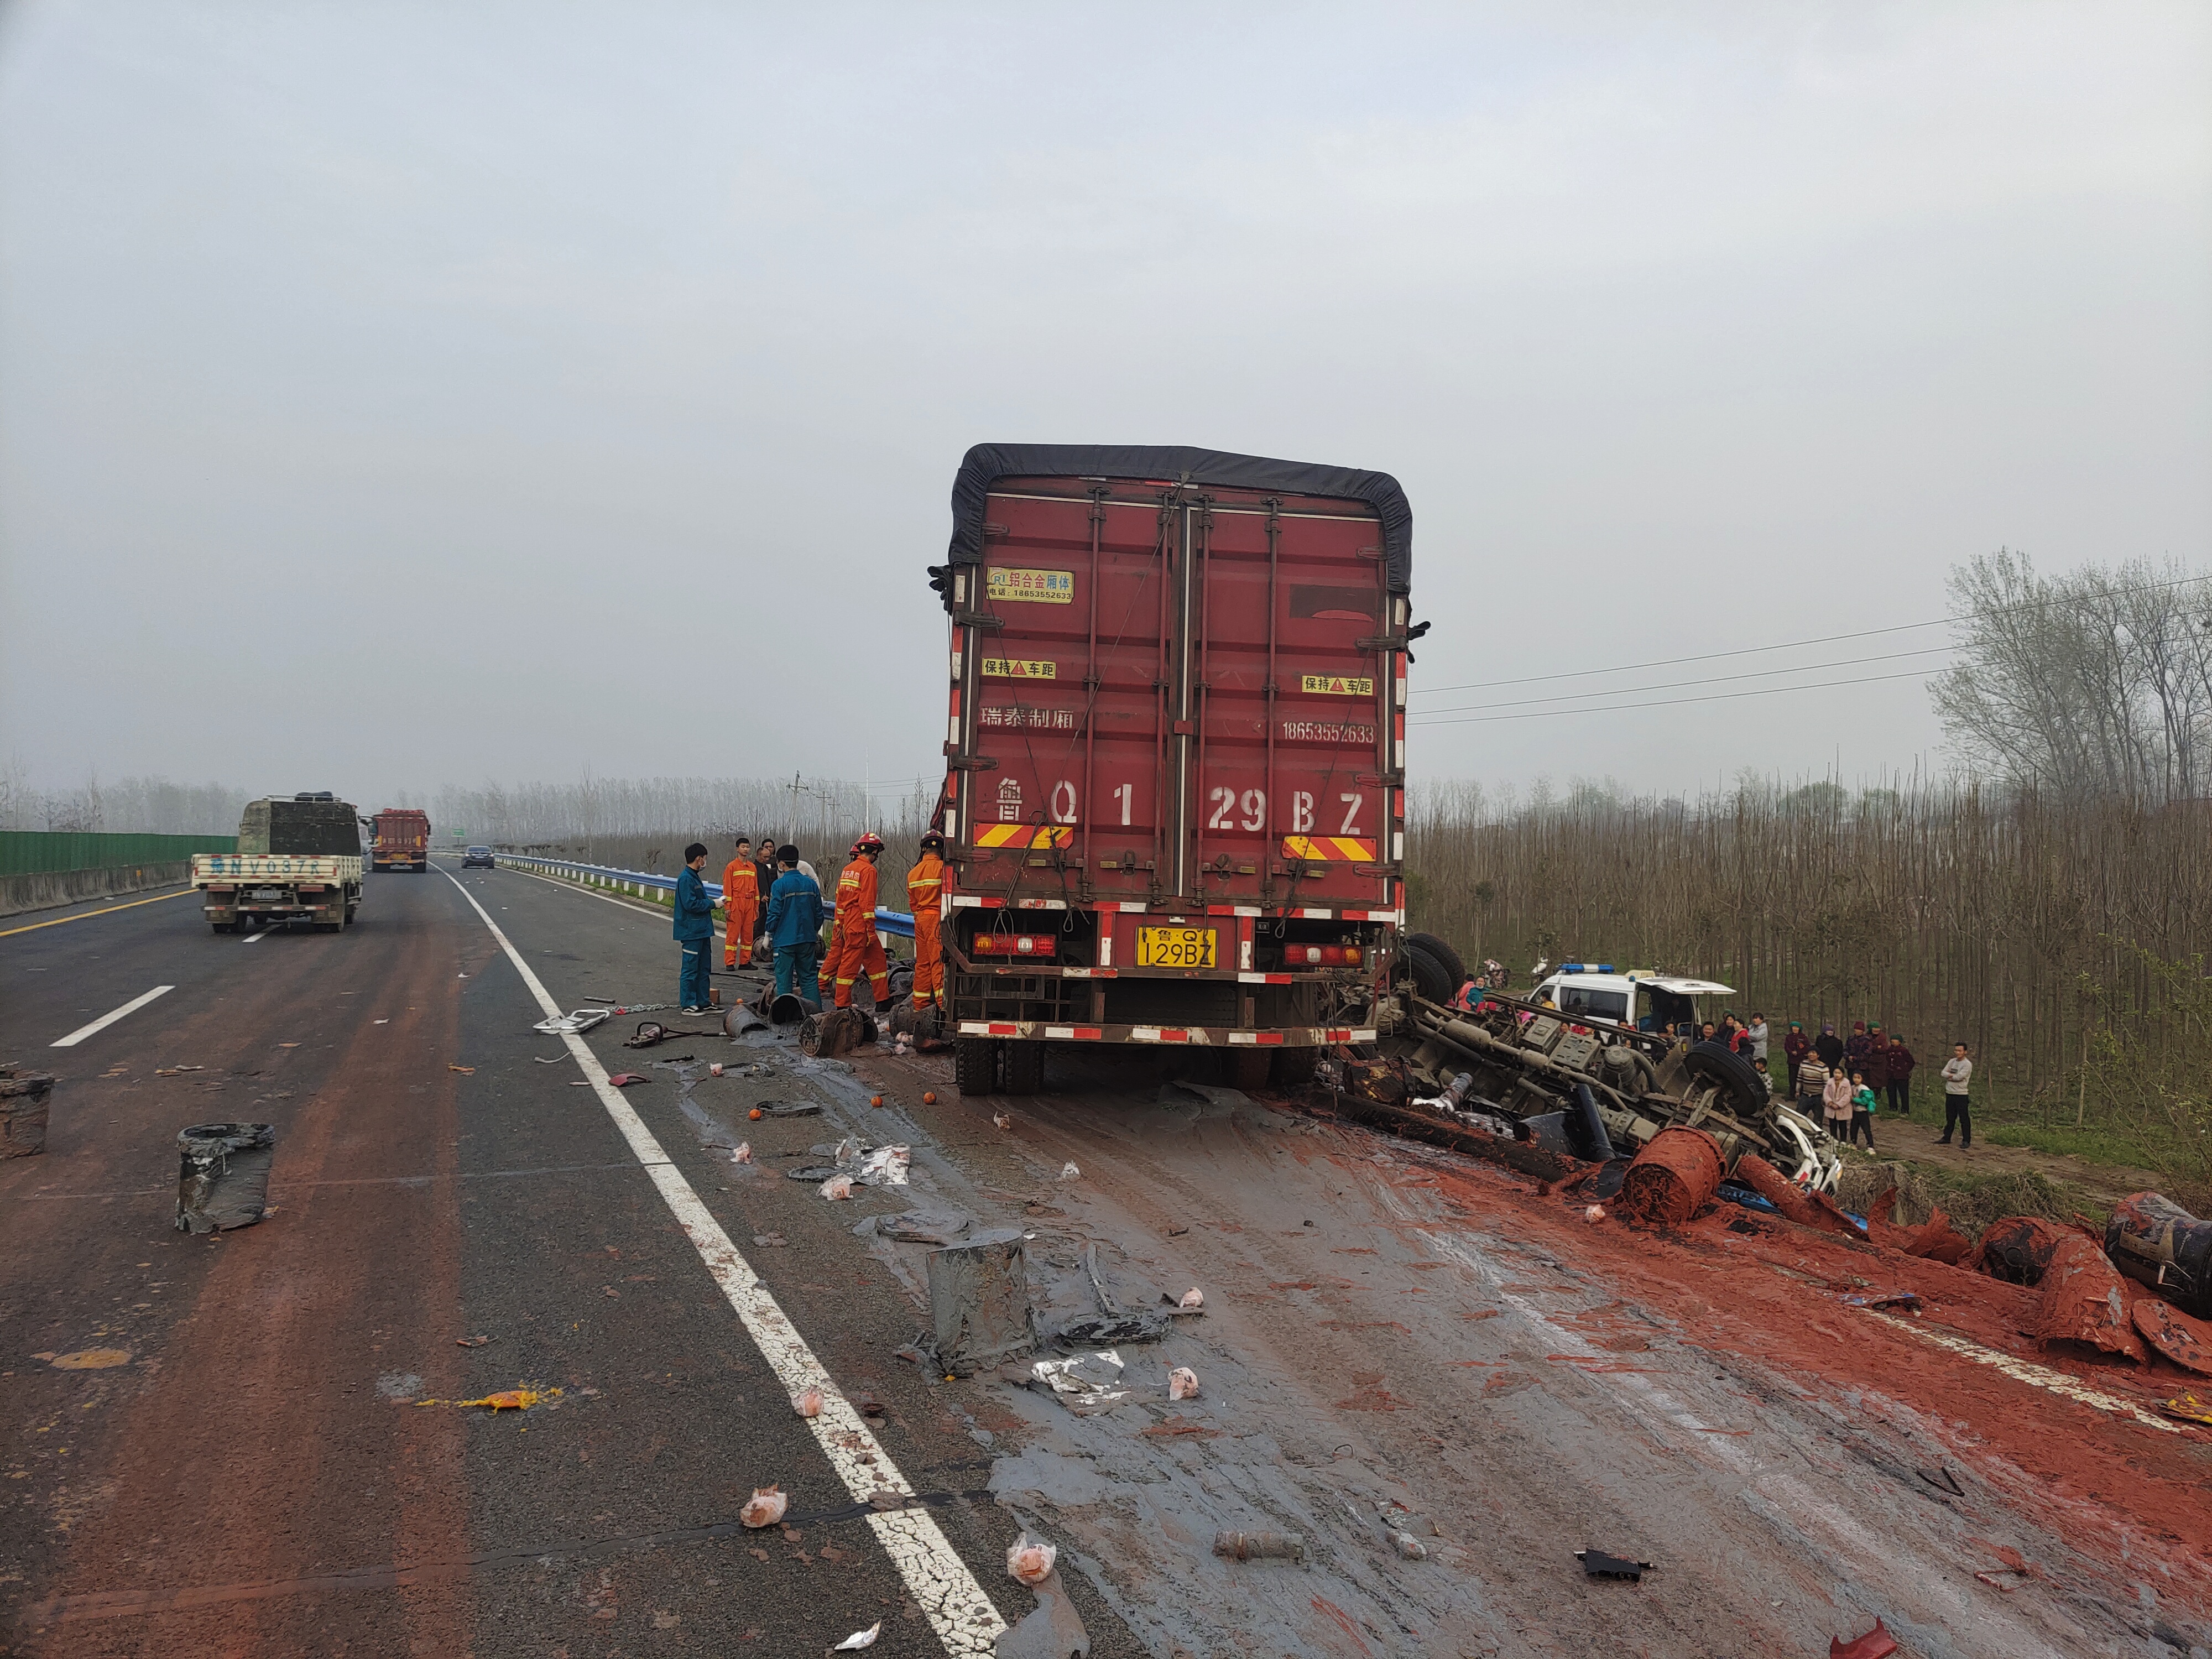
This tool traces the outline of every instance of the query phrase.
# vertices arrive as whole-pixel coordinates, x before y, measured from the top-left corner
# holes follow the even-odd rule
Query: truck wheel
[[[1747,1117],[1765,1111],[1770,1097],[1751,1062],[1719,1042],[1698,1042],[1688,1049],[1682,1062],[1692,1075],[1717,1086],[1735,1111]]]
[[[1034,1095],[1043,1088],[1047,1043],[1042,1042],[1016,1040],[1006,1044],[1006,1093],[1018,1095]]]
[[[1458,988],[1458,982],[1452,981],[1449,967],[1425,947],[1409,938],[1403,943],[1402,956],[1406,978],[1410,980],[1416,994],[1432,1004],[1449,1006]]]
[[[1320,1048],[1311,1046],[1279,1048],[1273,1053],[1271,1070],[1273,1079],[1277,1086],[1285,1089],[1302,1088],[1312,1083],[1320,1055]]]
[[[1232,1086],[1248,1092],[1260,1089],[1268,1083],[1275,1055],[1271,1050],[1255,1048],[1240,1048],[1229,1052],[1230,1075]]]
[[[996,1052],[998,1045],[992,1038],[956,1037],[954,1044],[955,1085],[964,1098],[996,1092]]]
[[[233,922],[217,921],[210,923],[213,933],[228,933],[235,932],[236,924]]]
[[[349,925],[353,924],[357,915],[358,903],[349,903],[345,907],[344,916],[346,923]]]
[[[1410,946],[1417,945],[1441,964],[1451,981],[1453,995],[1469,978],[1463,961],[1452,945],[1432,933],[1416,933],[1406,936],[1406,943]]]

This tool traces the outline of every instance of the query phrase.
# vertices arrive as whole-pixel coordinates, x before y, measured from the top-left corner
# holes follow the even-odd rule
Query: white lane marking
[[[605,902],[641,914],[665,919],[671,915],[670,910],[640,904],[605,894],[580,884],[545,876],[538,872],[510,866],[505,867],[513,873],[516,873]]]
[[[265,936],[271,930],[265,928],[261,931],[247,937],[240,942],[248,945],[258,941]]]
[[[1860,1312],[1962,1355],[1974,1362],[1996,1368],[2014,1379],[2165,1432],[2186,1433],[2180,1425],[2155,1416],[2130,1401],[2091,1389],[2062,1373],[1983,1346],[1966,1339],[1927,1328],[1911,1320],[1863,1308]]]
[[[699,1197],[578,1034],[567,1032],[562,1039],[787,1393],[794,1396],[810,1386],[823,1391],[824,1407],[809,1424],[823,1453],[856,1502],[870,1503],[880,1491],[914,1502],[912,1487]],[[926,1508],[872,1511],[867,1519],[948,1654],[988,1656],[1007,1623]],[[563,1013],[519,951],[463,883],[442,870],[482,919],[550,1019]]]
[[[73,1047],[175,988],[168,985],[158,986],[97,1019],[76,1030],[50,1045],[56,1048]]]

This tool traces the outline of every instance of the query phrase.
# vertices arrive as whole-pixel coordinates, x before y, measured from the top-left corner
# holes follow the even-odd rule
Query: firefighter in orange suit
[[[750,964],[761,898],[757,866],[753,861],[750,838],[742,835],[735,837],[734,854],[723,871],[720,880],[726,919],[724,958],[725,971]]]
[[[877,930],[875,915],[878,890],[877,862],[885,848],[882,839],[872,832],[863,835],[853,848],[851,860],[839,874],[830,949],[823,971],[824,988],[831,991],[836,1008],[851,1006],[854,985],[863,974],[870,980],[877,1007],[886,1010],[889,1000],[888,961]]]
[[[943,965],[939,931],[941,896],[947,879],[943,836],[933,830],[921,837],[919,862],[908,872],[907,885],[910,908],[913,915],[915,966],[912,993],[913,1005],[917,1011],[944,1001]]]

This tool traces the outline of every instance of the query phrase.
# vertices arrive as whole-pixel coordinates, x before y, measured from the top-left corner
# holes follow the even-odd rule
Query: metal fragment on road
[[[1030,1303],[1024,1237],[1018,1229],[992,1230],[959,1243],[932,1249],[927,1260],[926,1273],[936,1352],[939,1362],[952,1371],[985,1368],[1034,1351],[1037,1334]]]

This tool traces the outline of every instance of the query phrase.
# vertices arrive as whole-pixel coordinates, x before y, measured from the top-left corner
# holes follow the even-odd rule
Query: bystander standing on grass
[[[1849,1127],[1849,1139],[1855,1145],[1863,1133],[1867,1149],[1871,1152],[1875,1148],[1873,1121],[1876,1108],[1876,1097],[1863,1072],[1854,1073],[1850,1099],[1851,1113]]]

